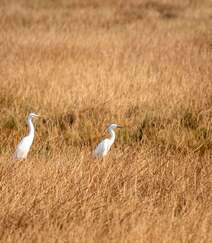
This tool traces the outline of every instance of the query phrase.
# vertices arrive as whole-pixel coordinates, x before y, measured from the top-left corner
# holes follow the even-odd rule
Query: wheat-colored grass
[[[43,1],[12,0],[0,2],[0,198],[0,242],[163,242],[212,242],[212,165],[212,117],[212,5],[210,0],[194,1],[161,0],[149,1],[130,0],[112,1],[83,0]],[[36,137],[27,161],[12,161],[11,156],[20,138],[27,132],[25,120],[29,111],[41,114],[45,117],[36,121]],[[105,128],[110,121],[121,124],[126,127],[117,133],[117,139],[109,155],[105,161],[92,160],[91,152],[99,140],[106,135]]]

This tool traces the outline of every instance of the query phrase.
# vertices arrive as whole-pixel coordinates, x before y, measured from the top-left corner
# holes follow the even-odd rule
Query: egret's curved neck
[[[115,135],[116,137],[115,132],[113,129],[108,129],[109,132],[111,136],[110,139],[110,140],[112,144],[115,140]]]
[[[29,132],[28,136],[32,137],[33,139],[34,136],[34,131],[35,133],[34,128],[32,121],[32,117],[28,117],[27,122],[29,128]]]

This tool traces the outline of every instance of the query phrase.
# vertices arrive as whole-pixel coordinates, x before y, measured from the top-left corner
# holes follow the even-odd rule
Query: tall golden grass
[[[212,242],[212,168],[211,164],[212,154],[212,26],[212,5],[210,0],[194,1],[161,0],[149,1],[140,0],[114,1],[81,0],[43,1],[12,0],[0,2],[0,199],[0,242],[199,242]],[[26,161],[12,161],[11,156],[21,137],[27,133],[25,120],[28,112],[34,112],[44,115],[42,119],[36,121],[36,138]],[[102,137],[107,135],[105,128],[109,122],[118,123],[126,127],[117,133],[117,139],[105,161],[91,159],[91,152]]]

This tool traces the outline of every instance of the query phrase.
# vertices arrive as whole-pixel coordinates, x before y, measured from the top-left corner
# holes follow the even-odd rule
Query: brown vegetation
[[[152,1],[139,0],[115,1],[80,0],[13,1],[0,1],[0,197],[0,242],[199,242],[212,242],[212,168],[211,164],[212,154],[212,5],[210,0],[197,1],[158,0]],[[36,137],[27,161],[14,162],[10,158],[19,140],[26,132],[25,118],[30,111],[42,114],[44,118],[36,121]],[[109,122],[120,123],[126,127],[117,133],[117,139],[109,155],[105,161],[92,160],[90,154],[97,142],[106,134],[105,129]]]

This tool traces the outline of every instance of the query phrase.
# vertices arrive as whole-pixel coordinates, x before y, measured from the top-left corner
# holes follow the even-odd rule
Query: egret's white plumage
[[[106,156],[111,147],[115,140],[115,136],[116,137],[114,129],[117,128],[121,128],[121,126],[116,124],[111,124],[108,128],[108,132],[110,133],[111,137],[103,140],[98,144],[94,152],[94,156],[97,157],[102,157]]]
[[[39,116],[34,113],[30,113],[27,119],[27,123],[29,128],[29,132],[27,136],[23,138],[17,146],[14,156],[14,158],[19,160],[26,159],[31,146],[33,142],[35,130],[32,122],[32,118],[34,117],[38,117]]]

